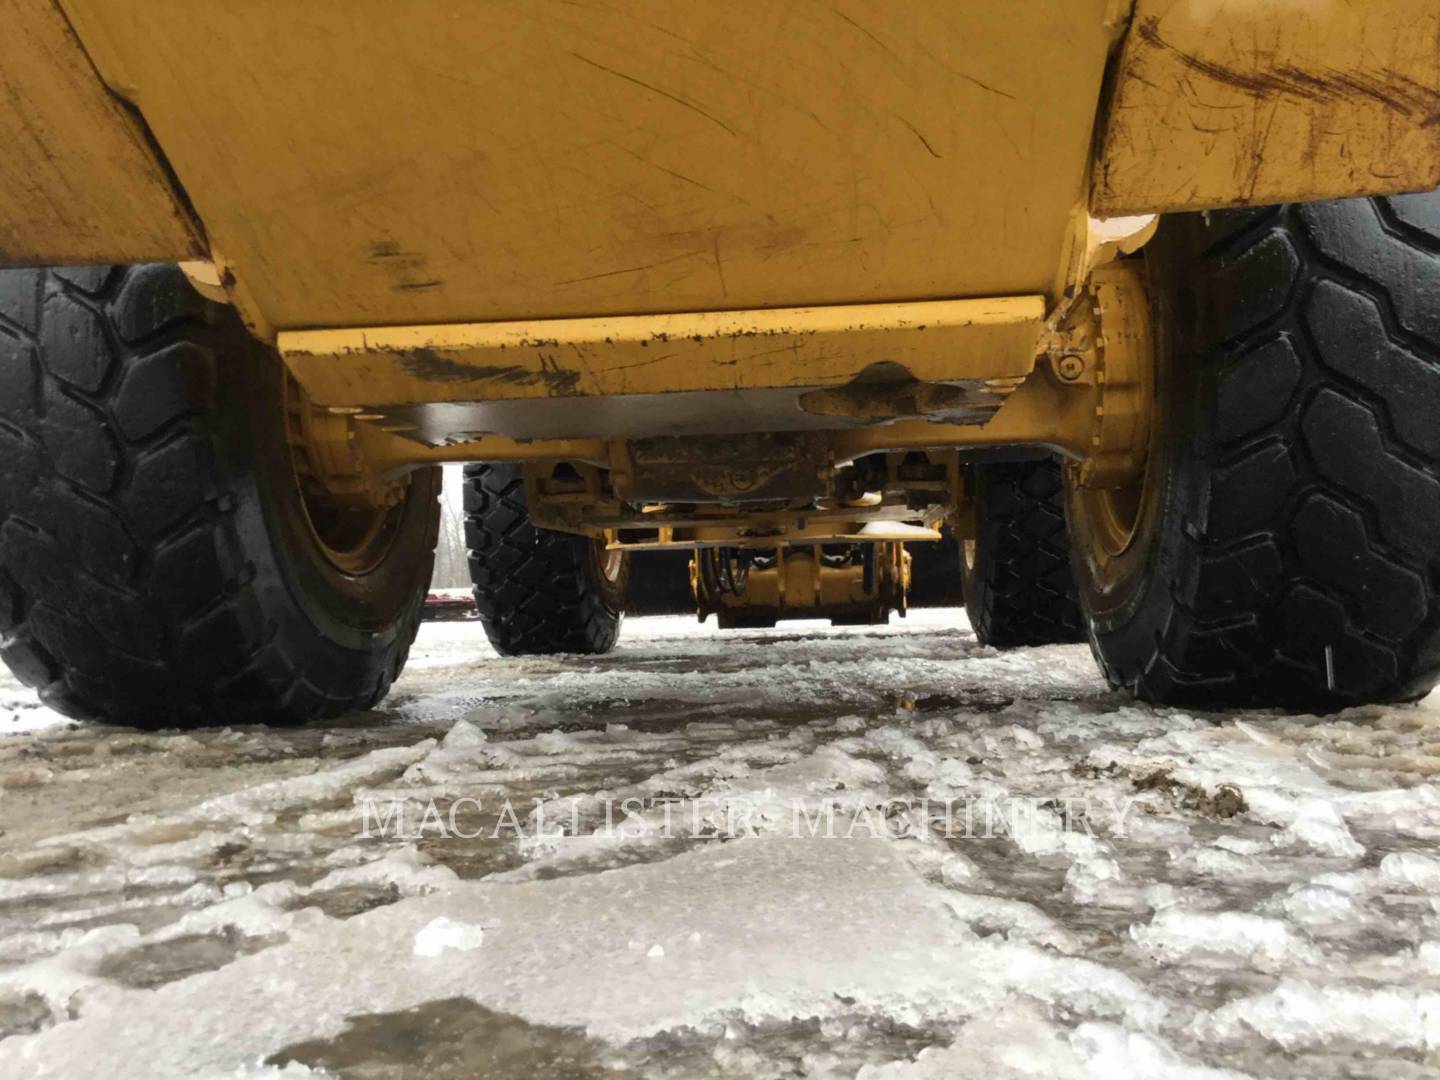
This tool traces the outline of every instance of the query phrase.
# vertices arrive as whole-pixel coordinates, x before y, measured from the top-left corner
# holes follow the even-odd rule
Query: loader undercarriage
[[[1142,258],[1098,266],[1074,297],[1041,322],[1039,298],[831,309],[570,321],[554,326],[448,328],[443,340],[419,330],[282,333],[281,351],[311,403],[306,435],[320,445],[306,455],[312,482],[328,487],[332,498],[384,508],[408,469],[439,461],[493,460],[523,463],[530,518],[541,527],[588,536],[612,551],[684,548],[760,552],[773,562],[748,590],[705,587],[704,558],[696,562],[698,608],[730,614],[748,602],[759,619],[841,609],[838,595],[854,593],[843,619],[868,610],[904,610],[906,575],[895,569],[887,600],[870,587],[828,585],[842,570],[811,553],[829,545],[878,546],[880,564],[899,567],[899,545],[937,540],[945,523],[961,541],[972,535],[963,462],[974,455],[1038,446],[1062,455],[1118,537],[1141,476],[1153,402],[1153,349]],[[787,581],[804,582],[810,601],[777,602]],[[752,410],[741,432],[710,414]],[[492,423],[505,430],[455,431],[462,419]],[[1139,222],[1131,235],[1143,240],[1151,223]],[[689,396],[697,407],[677,409],[673,400]]]
[[[1142,473],[1153,398],[1153,353],[1142,258],[1119,259],[1092,270],[1084,288],[1042,322],[1040,298],[678,316],[463,328],[285,333],[279,344],[305,404],[295,429],[305,481],[357,522],[363,507],[378,515],[393,505],[408,470],[439,461],[512,461],[522,464],[530,518],[537,526],[591,537],[610,551],[683,549],[735,552],[767,560],[748,587],[720,588],[704,554],[691,565],[698,610],[718,612],[725,624],[803,617],[874,621],[907,604],[901,544],[935,541],[946,524],[962,542],[973,535],[964,463],[970,456],[1038,446],[1062,455],[1118,536]],[[854,564],[822,555],[836,545],[858,551]],[[1141,221],[1126,240],[1143,241],[1153,224]],[[503,430],[464,431],[465,423],[490,423]],[[739,431],[727,411],[737,409],[749,416]],[[860,565],[889,567],[878,577]]]

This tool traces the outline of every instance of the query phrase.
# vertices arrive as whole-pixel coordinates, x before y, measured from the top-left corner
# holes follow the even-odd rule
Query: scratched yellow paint
[[[1051,293],[1073,210],[1084,203],[1093,122],[1114,26],[1111,0],[1047,0],[1025,3],[869,0],[640,0],[571,4],[482,0],[62,0],[102,74],[138,106],[203,220],[208,236],[272,327],[280,329],[484,321]]]
[[[316,403],[382,406],[419,402],[490,401],[684,392],[823,387],[845,383],[870,364],[900,365],[915,379],[1017,380],[1032,371],[1045,309],[1043,296],[941,301],[899,305],[865,305],[529,322],[281,332],[277,343],[289,367]]]
[[[610,3],[520,3],[492,0],[4,0],[0,113],[0,263],[211,257],[233,274],[231,293],[263,334],[292,329],[442,324],[1039,294],[1053,301],[1075,278],[1079,210],[1113,215],[1422,189],[1440,184],[1440,4],[1433,0],[842,0],[616,0]]]
[[[0,0],[0,265],[181,259],[205,254],[198,231],[145,142],[142,128],[104,88],[58,9],[46,1]]]
[[[1247,0],[1137,0],[1094,173],[1093,211],[1101,215],[1199,209],[1435,189],[1440,183],[1440,4],[1433,0]]]

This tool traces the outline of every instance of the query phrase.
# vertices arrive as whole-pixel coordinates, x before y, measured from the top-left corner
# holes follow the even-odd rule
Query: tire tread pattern
[[[465,466],[464,526],[473,591],[480,620],[493,647],[505,656],[566,653],[597,654],[608,652],[617,641],[623,604],[597,586],[591,542],[582,536],[534,527],[528,515],[523,477],[519,465],[479,463]]]
[[[1054,457],[1028,461],[983,463],[975,466],[977,529],[974,570],[968,571],[961,562],[968,616],[980,642],[1002,648],[1080,642],[1086,639],[1070,558],[1070,548],[1064,511],[1064,481],[1061,465]]]
[[[210,420],[216,363],[243,359],[221,355],[228,335],[245,333],[231,312],[198,296],[173,265],[0,272],[0,658],[49,705],[61,713],[154,727],[261,721],[296,722],[371,706],[388,692],[418,627],[423,592],[385,647],[364,654],[318,651],[302,658],[278,647],[273,620],[265,616],[235,526],[237,494],[220,463],[219,435]]]
[[[1412,699],[1428,691],[1440,675],[1440,194],[1392,199],[1363,199],[1198,216],[1176,223],[1182,251],[1192,252],[1175,285],[1201,298],[1189,312],[1179,303],[1176,339],[1198,376],[1198,400],[1211,403],[1210,423],[1198,423],[1180,452],[1203,479],[1200,499],[1186,509],[1167,615],[1146,647],[1128,650],[1096,641],[1110,680],[1154,701],[1205,707],[1267,705],[1322,710],[1379,700]]]

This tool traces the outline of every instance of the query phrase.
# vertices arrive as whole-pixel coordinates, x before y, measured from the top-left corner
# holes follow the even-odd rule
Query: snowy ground
[[[1000,653],[977,646],[957,612],[923,612],[886,630],[797,627],[725,635],[683,620],[633,620],[611,657],[499,661],[474,623],[428,624],[387,708],[319,728],[157,734],[71,725],[38,708],[7,678],[0,688],[0,1076],[402,1075],[1018,1077],[1420,1077],[1440,1067],[1440,699],[1325,718],[1191,714],[1140,707],[1106,691],[1083,646]]]

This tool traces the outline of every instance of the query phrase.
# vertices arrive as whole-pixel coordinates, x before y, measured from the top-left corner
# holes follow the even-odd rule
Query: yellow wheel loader
[[[1435,0],[831,0],[619,0],[608,4],[435,0],[5,0],[0,55],[0,654],[61,712],[146,724],[320,717],[378,701],[399,672],[416,629],[436,536],[438,462],[465,462],[469,545],[480,617],[500,652],[602,651],[613,646],[642,552],[688,552],[696,609],[738,626],[810,612],[850,621],[905,609],[912,551],[950,531],[978,630],[1000,645],[1086,636],[1110,682],[1154,702],[1319,709],[1423,695],[1440,675],[1440,195],[1440,3]]]

